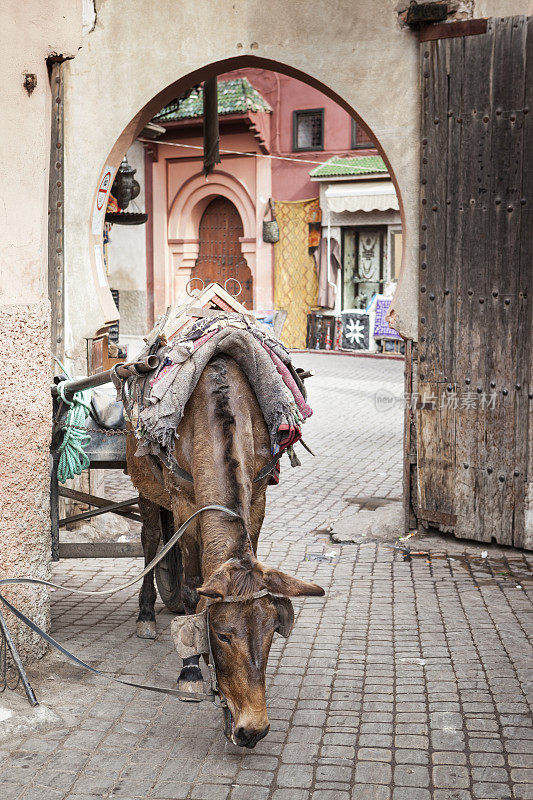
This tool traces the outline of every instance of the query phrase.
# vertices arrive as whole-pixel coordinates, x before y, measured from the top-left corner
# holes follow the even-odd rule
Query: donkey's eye
[[[221,633],[217,633],[217,637],[222,641],[229,644],[230,643],[230,639],[228,635]]]

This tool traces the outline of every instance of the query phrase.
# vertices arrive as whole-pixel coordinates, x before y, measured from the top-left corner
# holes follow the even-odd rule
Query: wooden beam
[[[130,506],[134,503],[138,502],[139,497],[110,504],[104,507],[65,518],[59,520],[59,527],[63,527],[68,524],[74,522],[88,519],[106,513],[115,512],[119,509],[123,509]]]
[[[51,345],[52,353],[62,360],[64,352],[64,237],[63,233],[64,223],[64,153],[63,130],[63,63],[54,61],[50,66],[50,81],[52,100],[52,108],[49,181],[48,249],[48,293],[51,306]]]
[[[482,34],[487,32],[487,19],[472,19],[463,21],[438,23],[421,27],[419,34],[419,41],[423,42],[449,38],[455,38]]]
[[[67,542],[61,542],[59,545],[59,555],[60,559],[89,558],[138,558],[143,557],[143,552],[141,542],[77,542],[73,543]]]

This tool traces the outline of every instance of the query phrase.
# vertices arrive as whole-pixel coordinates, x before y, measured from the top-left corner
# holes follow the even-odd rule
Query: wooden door
[[[418,398],[417,435],[418,518],[452,530],[457,537],[533,547],[533,529],[528,535],[525,514],[527,492],[532,497],[531,307],[533,199],[533,18],[516,17],[486,21],[486,32],[421,43],[422,129]]]
[[[199,253],[191,278],[201,278],[205,283],[216,282],[223,286],[229,278],[236,278],[242,286],[242,292],[238,299],[249,309],[253,308],[253,282],[251,272],[242,254],[239,238],[243,236],[243,225],[237,209],[227,198],[220,196],[211,201],[203,213],[199,228]],[[231,281],[226,289],[234,295],[239,288]]]

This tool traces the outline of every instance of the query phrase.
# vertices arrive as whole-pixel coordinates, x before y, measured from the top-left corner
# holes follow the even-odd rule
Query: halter
[[[212,599],[206,606],[206,619],[208,650],[208,666],[210,678],[210,694],[214,705],[223,711],[224,719],[224,734],[229,739],[232,733],[231,726],[231,713],[226,698],[220,688],[217,677],[212,647],[209,612],[210,606],[220,603],[227,603],[248,602],[269,595],[276,597],[282,597],[282,595],[273,594],[268,589],[263,589],[256,592],[248,598],[243,598],[230,595],[224,598],[218,599]],[[218,698],[218,705],[215,699]]]

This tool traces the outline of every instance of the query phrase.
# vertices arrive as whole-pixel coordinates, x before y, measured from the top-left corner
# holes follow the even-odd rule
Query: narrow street
[[[360,497],[401,499],[403,409],[400,401],[387,411],[376,409],[375,392],[403,393],[403,362],[332,355],[295,355],[295,365],[317,370],[307,387],[314,414],[303,433],[316,458],[298,448],[303,467],[292,469],[284,458],[280,485],[269,490],[268,509],[260,544],[260,558],[268,564],[323,585],[326,597],[294,601],[296,624],[288,641],[276,636],[270,657],[267,684],[271,733],[252,751],[241,750],[224,740],[221,713],[209,704],[183,704],[175,699],[113,684],[87,674],[53,652],[31,671],[31,680],[41,704],[50,711],[37,719],[38,731],[27,728],[0,743],[1,800],[93,800],[107,798],[166,800],[469,800],[527,800],[533,798],[533,745],[526,688],[531,687],[531,579],[524,551],[474,545],[442,535],[431,535],[431,556],[417,536],[410,538],[410,554],[396,536],[350,544],[332,543],[325,530]],[[53,592],[53,636],[91,665],[127,679],[162,686],[174,686],[180,667],[168,632],[172,615],[157,601],[158,640],[152,642],[135,638],[138,586],[103,600]],[[53,581],[94,590],[118,583],[140,571],[140,560],[61,561],[53,566]],[[0,708],[15,702],[12,691],[0,697]]]

